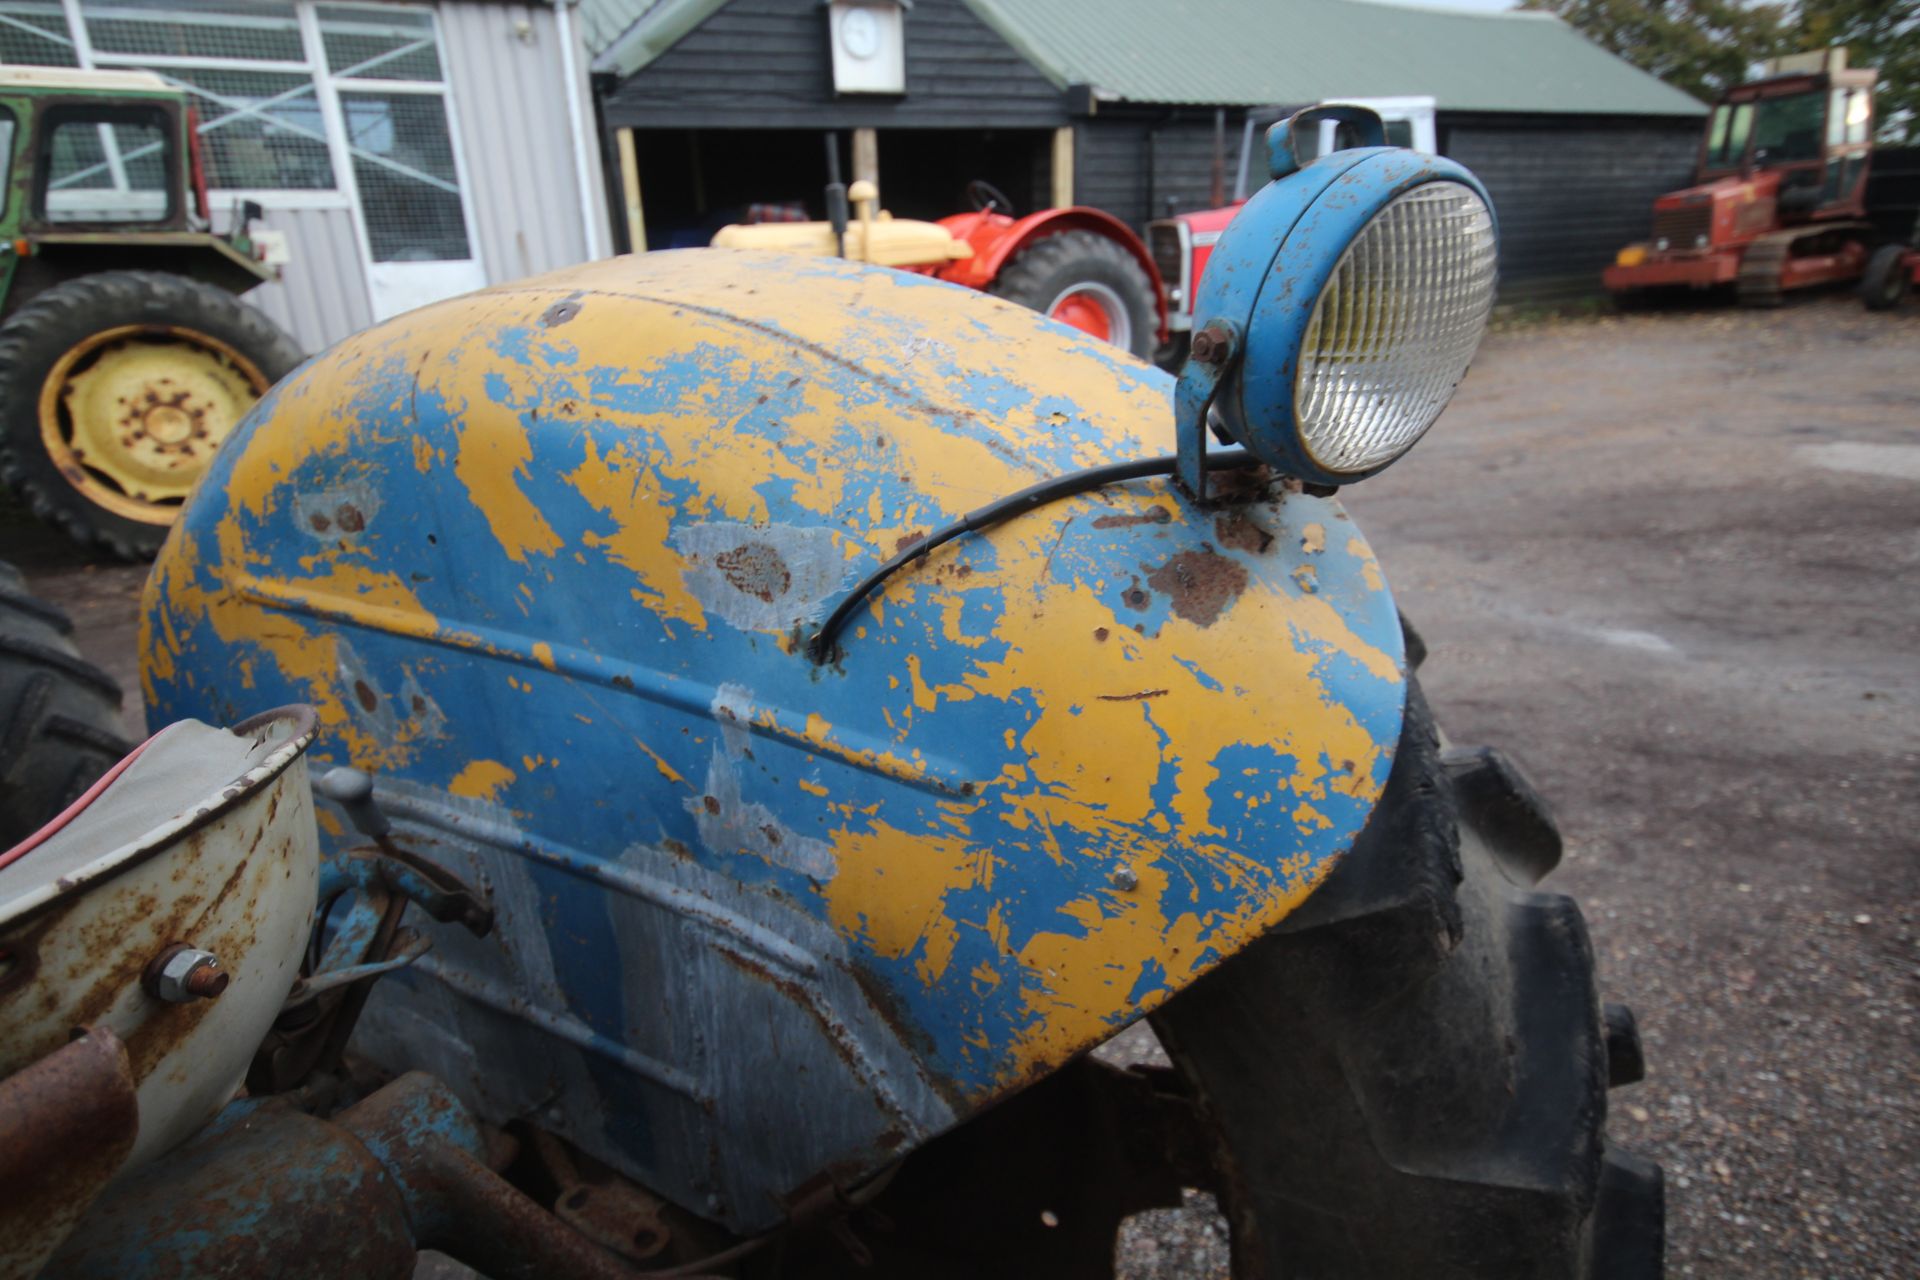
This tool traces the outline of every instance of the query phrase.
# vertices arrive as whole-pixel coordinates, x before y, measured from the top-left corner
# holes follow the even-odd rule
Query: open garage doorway
[[[647,247],[654,249],[703,246],[721,226],[759,216],[825,217],[824,189],[828,179],[826,132],[794,129],[640,129],[633,130],[637,174],[642,193]],[[883,206],[899,217],[934,219],[968,209],[964,190],[971,179],[982,179],[1002,191],[1022,214],[1047,205],[1051,188],[1051,130],[883,129],[877,131],[878,177]],[[843,181],[855,177],[852,130],[841,130],[836,136]]]

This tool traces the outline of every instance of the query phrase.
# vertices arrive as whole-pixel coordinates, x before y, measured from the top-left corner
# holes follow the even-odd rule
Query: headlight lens
[[[1319,297],[1304,334],[1295,385],[1295,414],[1300,440],[1314,462],[1332,474],[1364,473],[1391,461],[1415,443],[1445,408],[1477,349],[1493,304],[1497,250],[1490,211],[1474,191],[1455,181],[1434,181],[1409,190],[1386,205],[1348,246]]]

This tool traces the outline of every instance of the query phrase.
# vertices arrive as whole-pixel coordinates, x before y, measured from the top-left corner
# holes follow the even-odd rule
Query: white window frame
[[[333,188],[295,189],[209,188],[209,200],[230,206],[247,199],[268,210],[346,210],[350,215],[368,297],[374,296],[373,253],[354,166],[355,152],[348,139],[340,91],[439,95],[446,120],[470,258],[486,273],[460,124],[460,111],[449,66],[443,25],[434,5],[371,3],[366,0],[296,0],[294,10],[304,61],[107,53],[92,48],[81,0],[60,0],[78,65],[82,68],[149,69],[186,91],[217,99],[215,95],[165,75],[168,69],[255,71],[308,76],[321,116],[323,137],[334,176]],[[423,14],[428,20],[441,73],[439,81],[401,80],[358,77],[352,71],[400,56],[407,50],[391,51],[335,74],[329,67],[317,8],[324,2],[328,7]],[[186,10],[165,14],[167,20],[227,25],[247,23],[245,15],[196,13]],[[443,181],[381,156],[359,152],[367,160],[439,187]],[[227,120],[260,113],[262,108],[253,105],[199,126],[202,135]],[[129,11],[149,20],[157,16],[152,9]],[[290,98],[308,92],[305,87],[280,96]],[[97,18],[107,6],[94,6],[92,12]],[[120,159],[109,146],[110,163]]]

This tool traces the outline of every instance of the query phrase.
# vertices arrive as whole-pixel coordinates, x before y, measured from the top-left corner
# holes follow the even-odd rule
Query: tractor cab
[[[1696,178],[1700,186],[1757,179],[1769,174],[1781,222],[1860,215],[1871,144],[1872,94],[1876,72],[1842,67],[1779,75],[1731,89],[1714,108],[1702,145]]]
[[[121,266],[160,267],[238,292],[275,278],[277,271],[265,263],[266,247],[249,233],[258,208],[243,210],[228,236],[212,235],[205,175],[191,108],[182,92],[151,72],[8,67],[0,69],[0,154],[6,165],[6,199],[0,217],[0,292],[10,309],[30,293],[74,274]]]

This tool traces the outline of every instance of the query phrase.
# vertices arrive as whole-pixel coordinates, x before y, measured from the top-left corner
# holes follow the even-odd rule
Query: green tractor
[[[37,516],[56,524],[76,540],[134,560],[152,556],[219,444],[264,392],[304,357],[291,337],[237,295],[276,277],[249,232],[259,206],[242,204],[229,235],[214,234],[192,110],[183,93],[149,72],[0,67],[0,150],[8,164],[0,222],[0,477]]]

